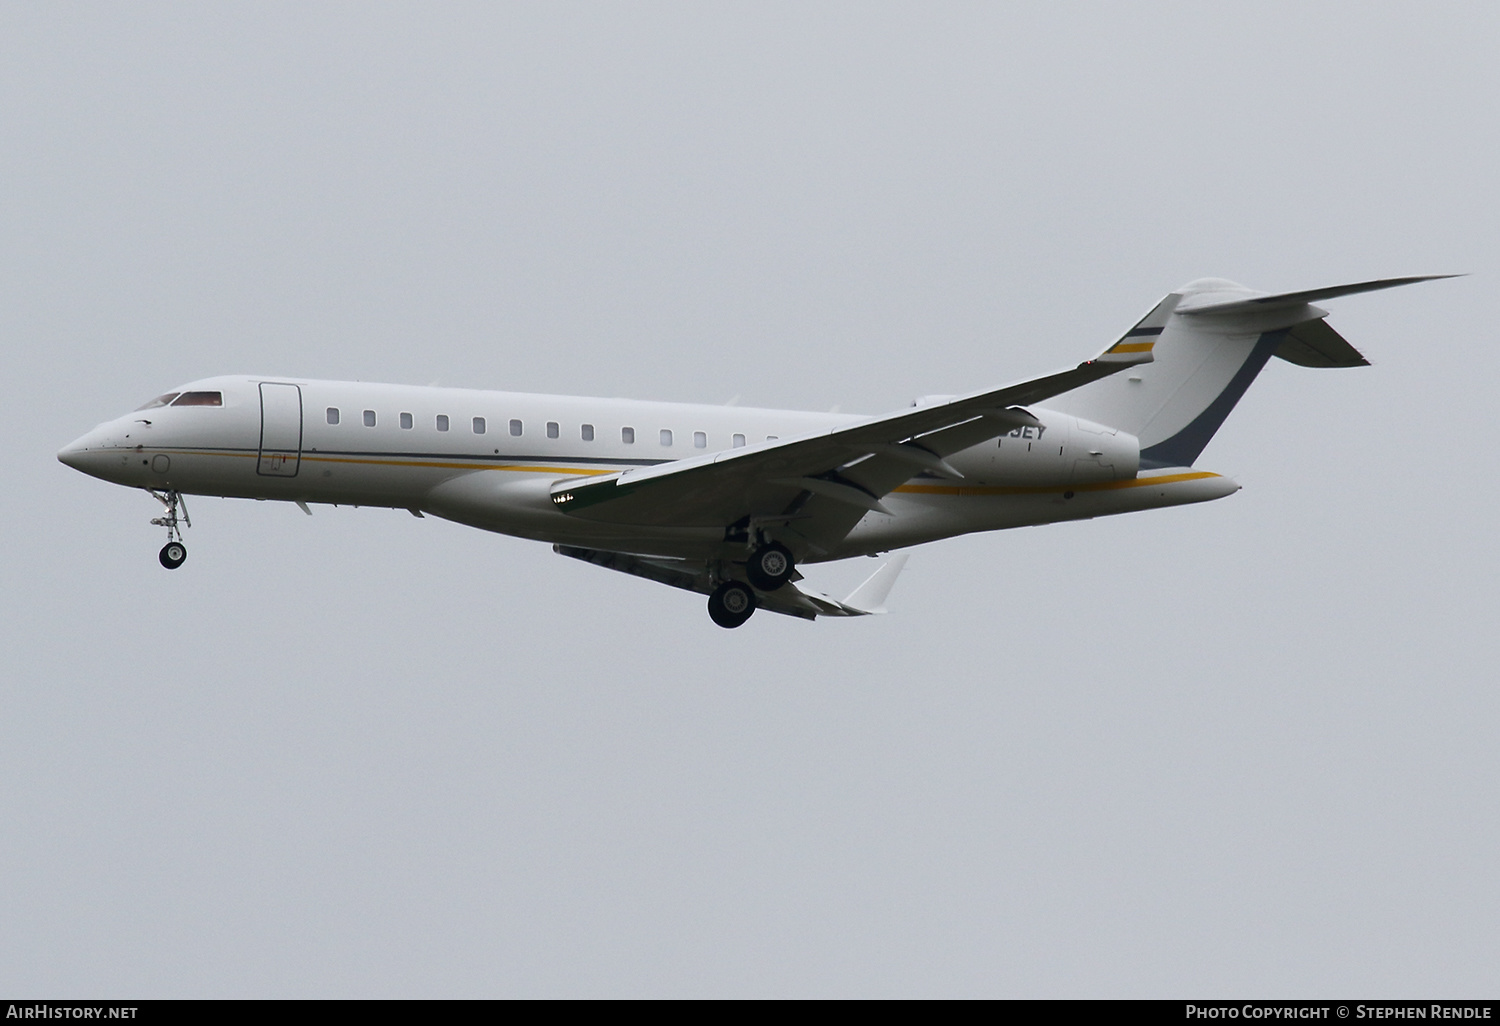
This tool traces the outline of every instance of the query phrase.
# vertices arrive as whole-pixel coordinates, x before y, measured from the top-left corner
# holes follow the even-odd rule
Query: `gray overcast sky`
[[[1500,975],[1500,780],[1494,454],[1500,9],[1493,4],[80,4],[0,4],[0,380],[15,456],[0,501],[9,542],[0,553],[0,992],[42,996],[827,995],[1494,997]],[[152,501],[61,467],[55,450],[93,425],[187,379],[237,371],[882,413],[922,394],[963,391],[1042,373],[1092,355],[1179,283],[1210,274],[1273,290],[1450,270],[1472,277],[1331,302],[1332,320],[1376,365],[1347,373],[1271,365],[1199,462],[1245,484],[1221,503],[950,541],[916,550],[885,617],[811,624],[763,614],[733,633],[711,626],[700,598],[555,557],[547,547],[392,512],[193,499],[192,559],[173,575],[158,568]],[[871,564],[822,571],[841,586]]]

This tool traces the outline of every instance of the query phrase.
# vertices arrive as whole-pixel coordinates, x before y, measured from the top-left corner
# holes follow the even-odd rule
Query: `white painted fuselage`
[[[350,382],[236,376],[210,378],[179,387],[177,395],[219,395],[221,405],[161,405],[136,411],[102,424],[60,452],[62,462],[113,483],[165,492],[311,503],[407,509],[510,535],[565,545],[695,559],[714,559],[744,548],[726,541],[724,526],[647,526],[601,522],[561,513],[551,495],[558,481],[592,477],[828,432],[867,419],[854,415]],[[834,550],[798,552],[803,563],[892,550],[963,533],[1092,517],[1219,498],[1238,489],[1230,478],[1182,467],[1141,469],[1136,437],[1066,414],[1033,406],[1034,423],[954,454],[946,460],[960,479],[913,468],[913,477],[882,500],[887,512],[868,512]]]

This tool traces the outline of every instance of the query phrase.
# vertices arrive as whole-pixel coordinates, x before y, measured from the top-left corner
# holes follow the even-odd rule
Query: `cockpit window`
[[[172,402],[180,394],[176,392],[164,394],[153,399],[137,408],[137,412],[165,406]]]
[[[221,407],[223,403],[222,393],[218,391],[189,391],[180,394],[172,403],[173,407],[194,406],[206,406]]]

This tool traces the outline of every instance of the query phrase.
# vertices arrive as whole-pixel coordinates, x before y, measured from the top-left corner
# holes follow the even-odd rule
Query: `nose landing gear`
[[[184,545],[180,542],[169,542],[159,551],[159,561],[162,566],[170,570],[180,567],[186,559],[187,551]]]
[[[161,492],[153,489],[148,489],[151,495],[165,506],[165,515],[151,520],[151,525],[167,528],[168,540],[159,553],[159,561],[164,568],[171,570],[180,567],[187,559],[187,549],[181,538],[180,527],[192,527],[184,498],[176,491]]]

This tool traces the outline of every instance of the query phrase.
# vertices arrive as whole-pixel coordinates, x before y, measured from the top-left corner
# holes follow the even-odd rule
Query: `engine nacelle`
[[[1030,411],[1037,423],[1018,427],[997,438],[950,456],[948,462],[975,484],[999,486],[1044,487],[1132,479],[1138,474],[1140,459],[1140,440],[1132,434],[1065,414],[1039,409]]]

